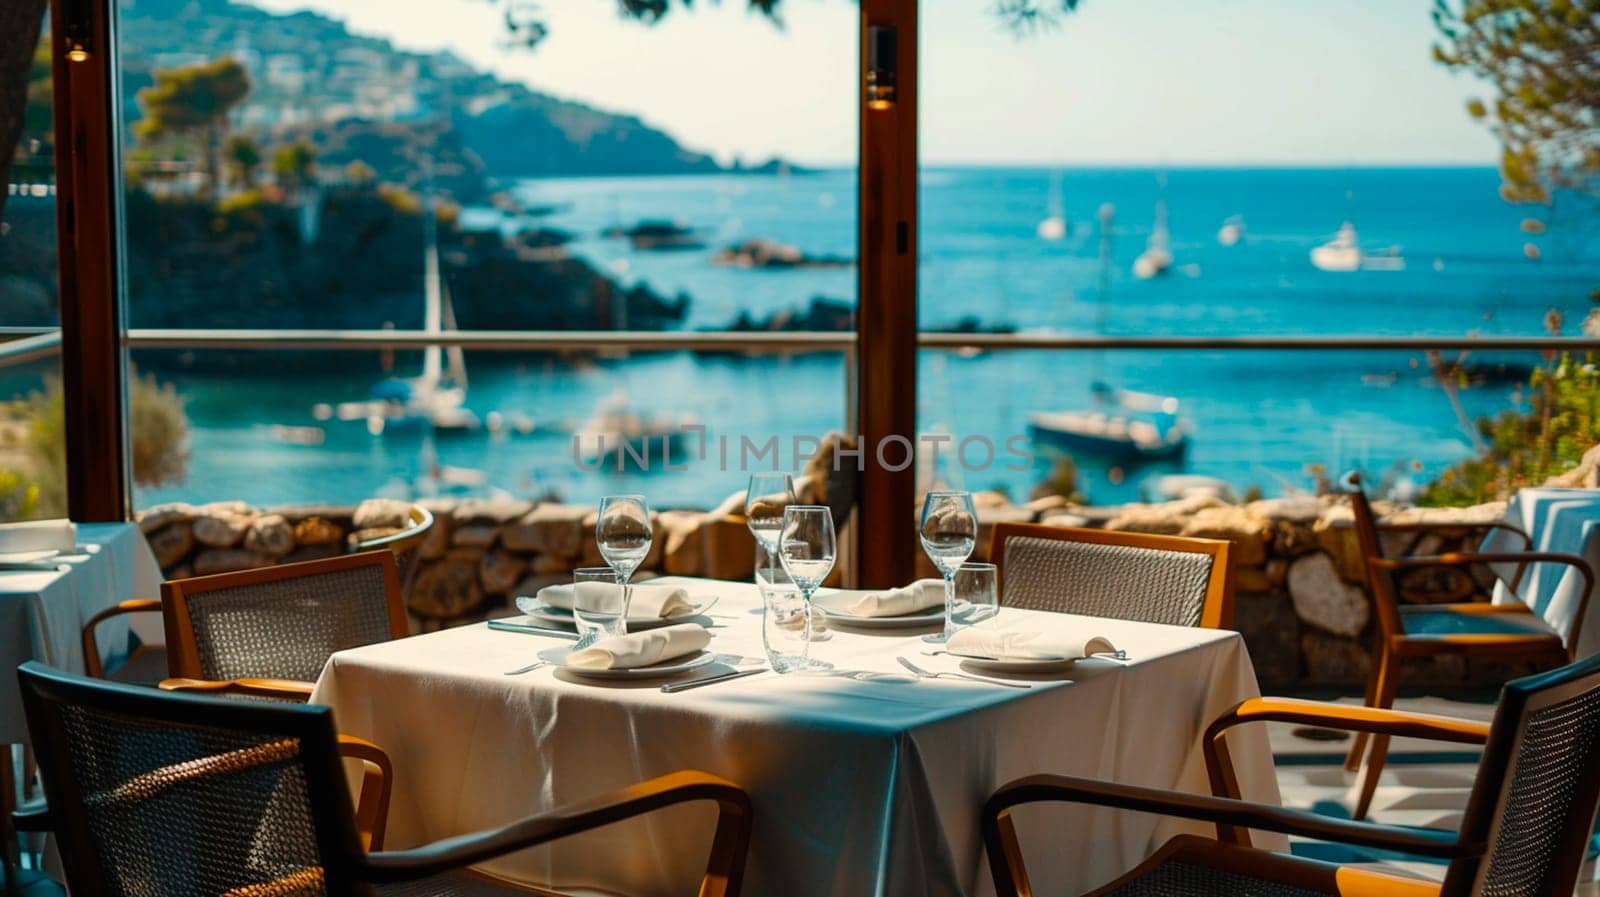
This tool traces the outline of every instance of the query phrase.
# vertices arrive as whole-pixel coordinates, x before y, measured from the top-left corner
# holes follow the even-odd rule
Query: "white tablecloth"
[[[894,658],[906,655],[929,670],[956,670],[948,657],[926,657],[916,635],[835,631],[814,653],[835,665],[833,674],[760,675],[675,694],[660,693],[659,683],[619,685],[580,680],[549,668],[518,676],[504,675],[560,640],[491,630],[481,624],[340,652],[326,666],[313,699],[333,705],[340,730],[376,741],[392,755],[396,773],[386,846],[401,848],[494,825],[681,768],[697,768],[730,778],[752,793],[757,818],[744,893],[763,896],[992,894],[978,829],[980,806],[999,784],[1027,774],[1051,771],[1203,793],[1208,786],[1197,741],[1208,721],[1238,701],[1258,694],[1250,659],[1238,634],[1006,609],[995,624],[1105,635],[1134,658],[1126,668],[1108,662],[1022,690],[970,683],[910,680]],[[639,895],[692,893],[709,845],[710,808],[675,810],[522,854],[485,868],[534,882],[606,888]],[[1074,893],[1120,874],[1177,831],[1198,830],[1155,817],[1072,806],[1022,810],[1018,821],[1036,888]],[[761,657],[759,598],[751,585],[691,581],[692,594],[717,594],[711,651]],[[1265,735],[1247,727],[1231,742],[1247,798],[1278,802]]]
[[[1509,502],[1504,519],[1530,533],[1533,550],[1571,553],[1583,557],[1600,575],[1600,490],[1540,487],[1519,490]],[[1581,577],[1567,565],[1535,564],[1530,566],[1519,589],[1520,597],[1541,614],[1550,625],[1565,636],[1575,620],[1582,587]],[[1591,595],[1579,633],[1577,657],[1586,657],[1600,650],[1600,596]],[[1520,540],[1500,530],[1492,530],[1484,545],[1484,551],[1512,551],[1521,549]],[[1498,588],[1495,597],[1497,603],[1519,599]],[[1511,575],[1509,567],[1501,575]]]
[[[130,598],[158,598],[162,576],[148,545],[136,525],[121,523],[78,524],[77,547],[73,554],[59,556],[56,570],[0,570],[0,697],[0,743],[24,743],[26,730],[14,669],[19,663],[36,659],[62,669],[82,673],[85,668],[80,634],[85,621],[98,611]],[[97,632],[104,659],[127,650],[127,619],[108,620]]]

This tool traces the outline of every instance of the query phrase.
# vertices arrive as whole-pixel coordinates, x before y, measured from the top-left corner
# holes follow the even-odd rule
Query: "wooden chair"
[[[306,699],[329,656],[338,650],[403,637],[408,633],[394,552],[382,549],[364,553],[165,582],[162,587],[164,620],[171,678],[161,683],[162,688],[245,694],[299,700]]]
[[[464,871],[466,866],[674,805],[699,801],[713,801],[720,809],[700,893],[704,897],[734,897],[740,890],[753,810],[745,792],[723,779],[696,771],[677,772],[498,827],[405,850],[382,851],[384,814],[393,777],[387,758],[376,745],[336,734],[330,707],[231,701],[89,680],[28,662],[19,672],[30,733],[38,748],[48,809],[18,818],[27,830],[53,830],[74,897],[107,897],[120,894],[202,894],[235,897],[294,897],[319,894],[406,897],[500,897],[552,893]],[[366,773],[354,808],[341,757],[360,759]]]
[[[1258,699],[1246,701],[1211,725],[1204,742],[1214,788],[1229,796],[1204,796],[1059,776],[1037,775],[1006,784],[987,802],[981,823],[998,897],[1033,895],[1010,815],[1015,806],[1044,801],[1064,801],[1154,813],[1216,824],[1217,839],[1190,835],[1173,838],[1137,868],[1091,894],[1124,897],[1335,894],[1350,897],[1471,897],[1478,895],[1548,897],[1572,894],[1600,800],[1600,657],[1507,684],[1492,725],[1419,714],[1305,701]],[[1240,722],[1279,721],[1485,746],[1478,773],[1458,832],[1384,826],[1239,800],[1225,752],[1225,731]],[[1448,860],[1443,884],[1279,854],[1251,847],[1245,829],[1250,828]]]
[[[989,557],[997,566],[1000,605],[1184,626],[1232,628],[1233,577],[1227,541],[1016,523],[997,523],[993,530]]]
[[[1375,619],[1371,662],[1364,703],[1367,707],[1391,708],[1397,691],[1402,657],[1453,655],[1483,659],[1532,662],[1546,669],[1572,662],[1588,597],[1594,585],[1594,572],[1582,558],[1569,554],[1524,551],[1508,553],[1457,553],[1428,557],[1385,558],[1380,533],[1424,533],[1439,526],[1424,524],[1379,524],[1356,474],[1345,477]],[[1512,595],[1527,563],[1561,563],[1576,569],[1584,582],[1580,604],[1568,632],[1560,633],[1525,603],[1402,604],[1397,596],[1395,576],[1413,571],[1492,564],[1516,564],[1517,572],[1510,584]],[[1387,756],[1390,737],[1381,734],[1371,737],[1371,749],[1361,776],[1353,818],[1362,819],[1368,811]],[[1358,733],[1345,760],[1347,770],[1360,771],[1368,739],[1366,733]]]

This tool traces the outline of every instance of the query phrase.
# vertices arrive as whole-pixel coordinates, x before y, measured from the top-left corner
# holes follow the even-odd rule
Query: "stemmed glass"
[[[925,551],[934,565],[943,574],[945,593],[944,631],[922,637],[925,642],[941,644],[947,641],[958,629],[953,617],[955,573],[973,552],[977,533],[977,518],[970,493],[963,491],[931,491],[925,497],[920,526],[920,536]]]
[[[622,587],[622,616],[625,621],[631,601],[630,578],[648,555],[652,542],[652,530],[647,502],[643,494],[609,495],[601,500],[596,527],[596,539],[600,554],[617,574]]]
[[[750,476],[745,503],[745,515],[749,529],[771,565],[767,581],[776,579],[773,575],[779,564],[779,543],[783,530],[785,509],[798,503],[792,477],[786,473],[757,473]]]
[[[830,508],[817,505],[791,505],[784,511],[779,553],[782,566],[800,592],[805,605],[804,640],[812,641],[813,595],[832,570],[836,557],[836,538]],[[814,660],[812,666],[820,666]]]

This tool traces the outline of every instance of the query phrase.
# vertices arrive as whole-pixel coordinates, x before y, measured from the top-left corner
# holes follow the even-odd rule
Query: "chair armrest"
[[[1055,775],[1036,775],[1014,781],[1000,788],[985,804],[983,821],[986,828],[999,823],[1017,805],[1046,801],[1080,803],[1185,818],[1227,826],[1254,828],[1315,839],[1448,859],[1482,852],[1481,846],[1463,843],[1454,833],[1402,828],[1334,818],[1310,812],[1236,800]]]
[[[142,612],[160,612],[162,607],[160,599],[131,599],[119,602],[94,614],[85,623],[81,634],[86,674],[93,678],[103,678],[104,673],[95,632],[100,623],[119,615]]]
[[[354,736],[339,733],[337,737],[339,754],[344,757],[362,761],[363,775],[356,812],[357,825],[365,848],[369,851],[381,851],[386,825],[386,820],[394,776],[390,758],[378,745]]]
[[[47,804],[42,801],[37,801],[21,807],[12,812],[11,819],[14,830],[21,832],[52,832],[55,827],[54,821]]]
[[[187,678],[171,678],[160,681],[159,686],[162,690],[219,694],[236,693],[305,703],[314,691],[314,683],[291,680],[258,678],[242,678],[227,680],[207,680]]]
[[[1450,522],[1440,521],[1397,523],[1375,523],[1375,529],[1380,532],[1404,532],[1425,533],[1443,530],[1461,531],[1465,529],[1504,530],[1520,540],[1521,548],[1516,551],[1523,551],[1532,548],[1532,539],[1529,533],[1521,527],[1502,520],[1481,522]]]
[[[741,875],[750,831],[752,809],[748,794],[729,781],[700,771],[681,771],[652,779],[585,801],[533,815],[500,828],[473,833],[410,849],[369,854],[365,859],[364,876],[372,882],[383,883],[413,880],[469,865],[681,803],[712,800],[720,806],[707,875],[713,885],[720,880],[724,886],[700,891],[706,895],[722,894],[728,881],[736,882]]]
[[[1392,559],[1368,558],[1369,562],[1391,572],[1400,570],[1441,566],[1459,566],[1494,563],[1555,563],[1573,568],[1582,577],[1583,587],[1570,631],[1566,635],[1565,644],[1570,658],[1574,656],[1580,630],[1590,597],[1594,590],[1596,575],[1590,564],[1583,558],[1575,554],[1558,552],[1497,552],[1493,553],[1450,553],[1433,556]]]

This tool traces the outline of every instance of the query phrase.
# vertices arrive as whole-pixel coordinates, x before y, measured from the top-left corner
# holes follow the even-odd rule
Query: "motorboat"
[[[1312,249],[1310,253],[1311,264],[1318,269],[1326,272],[1381,271],[1404,270],[1405,262],[1397,247],[1366,253],[1360,247],[1357,233],[1351,221],[1344,221],[1333,239]]]
[[[1190,440],[1188,424],[1179,418],[1179,400],[1174,397],[1117,389],[1102,382],[1091,386],[1101,407],[1090,411],[1035,412],[1029,416],[1028,434],[1036,447],[1053,449],[1069,455],[1091,457],[1119,463],[1136,463],[1148,461],[1178,459],[1185,455]]]
[[[1164,200],[1158,200],[1155,209],[1155,221],[1144,252],[1139,255],[1134,262],[1132,269],[1134,276],[1142,280],[1150,279],[1166,274],[1171,268],[1173,260],[1170,235],[1166,221],[1166,209]]]
[[[574,455],[584,467],[591,469],[606,468],[637,471],[665,470],[669,464],[680,465],[687,461],[687,432],[699,423],[693,415],[641,414],[631,408],[626,390],[619,388],[596,406],[595,414],[573,433]]]
[[[1217,242],[1224,247],[1233,247],[1241,242],[1245,234],[1245,222],[1243,216],[1235,215],[1225,220],[1219,229],[1217,235]]]

